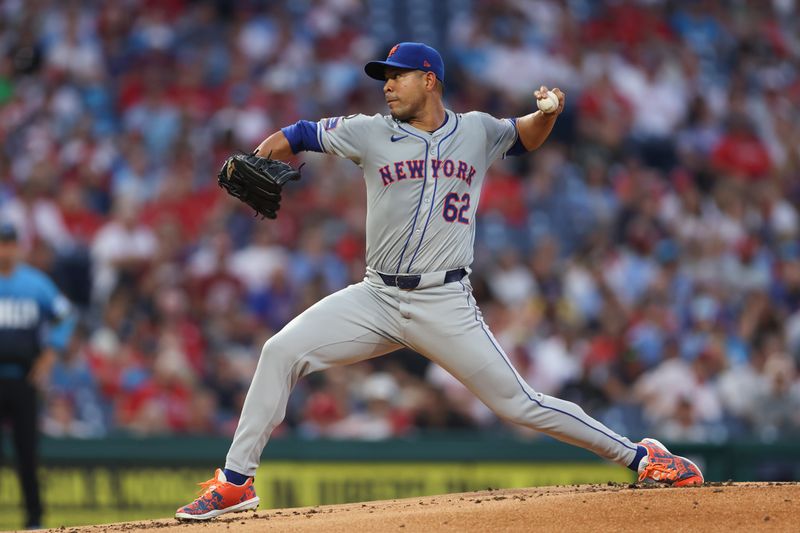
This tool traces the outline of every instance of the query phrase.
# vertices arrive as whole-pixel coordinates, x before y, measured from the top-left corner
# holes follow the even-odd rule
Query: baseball
[[[548,114],[554,112],[558,108],[559,104],[559,100],[556,94],[552,91],[547,91],[547,97],[543,99],[537,99],[537,105],[540,110],[544,113]]]

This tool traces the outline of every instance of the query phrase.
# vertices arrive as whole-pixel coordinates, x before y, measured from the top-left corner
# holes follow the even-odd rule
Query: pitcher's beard
[[[408,113],[401,113],[392,111],[390,113],[393,119],[403,122],[408,122],[410,118],[414,118]]]
[[[390,107],[390,113],[393,119],[403,122],[407,123],[414,119],[418,115],[418,111],[422,110],[422,106],[418,105],[408,104],[399,109],[392,110]]]

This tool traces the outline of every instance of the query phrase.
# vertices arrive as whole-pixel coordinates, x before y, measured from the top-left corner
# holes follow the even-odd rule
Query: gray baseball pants
[[[433,282],[433,286],[409,290],[386,286],[375,272],[368,269],[365,280],[326,297],[297,317],[265,343],[245,401],[238,426],[226,460],[226,468],[250,476],[255,475],[261,454],[273,429],[284,419],[289,393],[300,378],[310,373],[379,356],[405,346],[421,354],[450,372],[501,418],[533,429],[570,444],[585,448],[610,461],[626,466],[632,462],[638,446],[590,417],[578,405],[535,392],[519,375],[485,324],[472,293],[468,277],[454,283],[436,284],[436,278],[426,277],[420,287]]]

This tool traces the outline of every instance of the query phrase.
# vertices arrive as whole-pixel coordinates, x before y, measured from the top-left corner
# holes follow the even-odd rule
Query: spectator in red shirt
[[[734,178],[752,182],[766,178],[773,167],[766,147],[756,134],[753,126],[745,116],[735,116],[730,118],[726,132],[712,150],[711,159],[713,169],[720,173]]]

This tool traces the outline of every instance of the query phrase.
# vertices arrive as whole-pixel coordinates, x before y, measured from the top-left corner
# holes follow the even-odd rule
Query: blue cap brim
[[[417,70],[417,67],[391,61],[373,61],[366,64],[364,68],[365,73],[372,78],[381,81],[385,81],[385,67],[393,67],[411,70]]]

